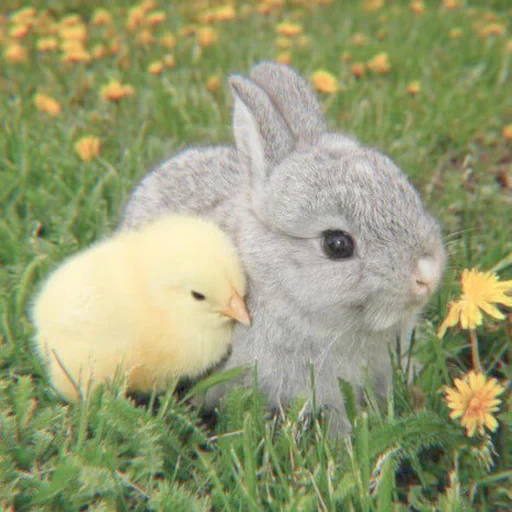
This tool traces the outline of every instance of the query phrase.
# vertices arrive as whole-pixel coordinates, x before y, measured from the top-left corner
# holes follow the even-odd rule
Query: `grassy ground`
[[[157,1],[154,10],[166,13],[164,22],[126,29],[130,0],[105,1],[114,22],[101,27],[93,24],[94,3],[83,0],[3,1],[0,10],[0,205],[0,507],[6,510],[392,510],[504,510],[511,506],[510,392],[504,397],[498,431],[490,436],[466,438],[464,429],[450,418],[440,390],[471,367],[467,336],[454,330],[440,342],[434,331],[447,312],[447,302],[459,294],[458,281],[462,268],[490,269],[512,251],[512,126],[510,71],[512,48],[506,0],[426,1],[302,1],[234,2],[235,20],[209,20],[206,12],[222,4],[212,1]],[[41,279],[65,257],[111,231],[133,186],[149,167],[181,147],[198,142],[230,141],[230,99],[225,78],[231,72],[247,72],[252,64],[263,58],[289,59],[307,77],[320,68],[330,71],[339,81],[339,92],[321,95],[330,124],[386,151],[405,169],[443,225],[451,257],[443,285],[418,329],[416,350],[425,367],[412,389],[403,385],[399,368],[393,393],[386,408],[378,407],[370,388],[366,411],[353,412],[354,432],[350,440],[328,440],[321,422],[306,425],[301,419],[301,402],[291,406],[282,422],[267,415],[263,398],[250,390],[235,390],[224,403],[216,426],[208,428],[200,422],[196,411],[173,394],[152,398],[141,407],[123,397],[119,385],[108,387],[80,405],[66,406],[49,389],[40,365],[30,351],[31,328],[27,313],[31,297]],[[90,62],[65,63],[63,50],[39,52],[37,42],[71,14],[79,15],[87,27],[86,49],[93,55]],[[510,379],[511,317],[506,323],[485,322],[479,333],[484,369],[501,380]],[[101,98],[100,90],[113,77],[136,88],[134,94],[116,103]],[[88,134],[101,139],[100,156],[86,163],[75,153],[75,142]],[[365,62],[386,51],[391,68],[383,73],[367,70],[357,79],[351,65]],[[34,94],[47,94],[58,101],[62,110],[54,115],[37,111]],[[36,7],[38,19],[24,36],[26,21],[13,22],[13,11],[22,7]],[[276,34],[276,26],[284,20],[300,25],[304,34],[291,37]],[[148,64],[167,56],[162,74],[148,73]],[[196,27],[211,26],[217,39],[210,46],[200,46],[211,34]],[[418,80],[421,90],[413,95],[407,86]],[[502,264],[501,279],[510,278],[511,270]],[[171,38],[160,38],[169,31],[176,36],[175,48]]]

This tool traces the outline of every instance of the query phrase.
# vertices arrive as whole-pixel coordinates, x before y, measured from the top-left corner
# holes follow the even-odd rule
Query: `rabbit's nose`
[[[433,257],[429,256],[425,256],[419,259],[413,275],[413,282],[414,294],[419,297],[424,297],[432,292],[436,285],[439,278],[439,266]]]

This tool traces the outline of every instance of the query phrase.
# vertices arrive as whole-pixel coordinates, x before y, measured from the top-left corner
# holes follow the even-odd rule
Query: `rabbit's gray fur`
[[[275,407],[297,396],[310,396],[311,364],[315,372],[317,403],[338,410],[344,409],[336,377],[340,376],[360,388],[366,366],[381,393],[386,393],[390,378],[388,344],[401,334],[407,337],[424,302],[411,296],[410,283],[419,259],[428,255],[435,263],[435,285],[439,281],[444,265],[444,251],[437,222],[424,210],[421,199],[404,174],[388,157],[345,136],[329,132],[318,101],[302,77],[289,67],[264,61],[253,68],[249,79],[233,75],[230,82],[235,101],[233,123],[236,147],[210,147],[186,150],[168,160],[146,176],[135,190],[126,208],[122,226],[135,226],[168,211],[195,213],[213,218],[230,234],[237,245],[249,277],[248,305],[253,321],[250,328],[236,325],[233,352],[225,367],[257,362],[259,386]],[[326,258],[322,251],[322,232],[329,229],[341,229],[349,232],[355,240],[356,252],[352,258],[336,261]],[[336,415],[336,425],[346,431],[344,415]],[[209,401],[214,404],[217,397],[212,394]]]

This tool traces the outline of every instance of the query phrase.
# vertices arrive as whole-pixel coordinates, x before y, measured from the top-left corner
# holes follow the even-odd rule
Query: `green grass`
[[[321,510],[505,510],[511,507],[512,457],[510,391],[500,409],[500,429],[491,436],[467,438],[462,427],[450,418],[440,390],[471,367],[467,336],[454,330],[438,341],[434,331],[446,314],[448,301],[457,296],[461,268],[490,269],[512,251],[512,197],[511,144],[501,132],[512,120],[510,25],[507,0],[458,2],[465,6],[451,11],[441,8],[442,1],[425,1],[425,14],[414,14],[406,1],[389,1],[377,12],[366,12],[359,1],[334,1],[333,5],[305,8],[290,0],[266,16],[239,8],[256,2],[238,2],[236,20],[216,23],[218,43],[200,51],[193,37],[177,36],[176,67],[154,77],[146,71],[149,62],[168,52],[156,44],[141,48],[124,27],[129,0],[109,2],[123,50],[118,55],[83,64],[63,65],[58,54],[37,54],[33,32],[21,40],[30,55],[27,62],[13,65],[0,56],[0,210],[0,508],[7,510]],[[231,141],[229,92],[225,80],[229,72],[245,72],[260,59],[277,57],[275,25],[285,19],[301,22],[310,44],[291,48],[292,62],[306,76],[323,67],[340,78],[340,93],[321,96],[330,124],[388,152],[406,171],[444,227],[451,260],[443,283],[417,330],[415,353],[425,366],[411,389],[403,383],[403,370],[396,368],[395,386],[386,405],[379,404],[368,388],[366,409],[352,412],[353,432],[349,439],[330,439],[321,420],[303,418],[301,401],[291,405],[280,420],[269,416],[263,397],[251,390],[234,390],[222,405],[215,427],[203,425],[195,408],[172,392],[137,405],[123,396],[121,382],[96,392],[82,404],[67,406],[50,390],[43,369],[31,350],[30,300],[40,281],[66,256],[110,233],[132,188],[151,166],[186,145]],[[511,379],[511,316],[506,323],[486,322],[478,332],[484,369],[501,380]],[[168,20],[153,31],[179,33],[208,2],[158,1]],[[393,69],[386,75],[368,74],[357,80],[340,56],[349,51],[353,62],[365,62],[380,52],[387,52]],[[46,5],[55,21],[76,12],[87,22],[94,10],[86,0],[31,2],[39,10]],[[112,77],[135,86],[136,94],[115,105],[102,100],[98,91]],[[96,134],[102,141],[100,158],[83,164],[72,147],[79,136]],[[37,111],[32,98],[37,91],[49,94],[62,103],[62,114],[53,119]],[[9,45],[9,13],[24,4],[6,0],[0,9],[0,51]],[[491,23],[503,24],[505,34],[482,38],[479,31]],[[103,28],[90,27],[87,48],[102,40]],[[215,74],[223,80],[219,91],[207,92],[206,80]],[[412,98],[404,89],[413,79],[421,82],[421,92]],[[350,38],[359,31],[367,36],[367,44],[357,47]],[[511,267],[502,266],[501,279],[511,279]],[[461,28],[460,39],[449,38],[451,28]],[[508,174],[508,189],[496,178]],[[350,385],[342,387],[350,405]]]

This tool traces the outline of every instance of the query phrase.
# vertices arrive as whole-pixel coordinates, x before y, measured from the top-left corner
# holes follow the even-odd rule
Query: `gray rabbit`
[[[232,75],[230,83],[234,99],[233,127],[236,146],[193,148],[177,154],[144,177],[128,202],[121,226],[135,226],[170,210],[209,216],[231,235],[239,250],[249,278],[249,308],[253,321],[252,327],[237,326],[232,354],[225,367],[257,362],[258,385],[275,408],[298,396],[311,396],[311,365],[315,374],[316,401],[334,412],[333,423],[339,431],[348,431],[337,379],[340,375],[360,389],[366,367],[378,390],[385,395],[390,383],[389,343],[399,335],[408,340],[419,312],[439,283],[446,260],[439,225],[425,210],[418,194],[402,171],[385,155],[341,134],[330,132],[316,97],[304,79],[289,67],[264,61],[253,68],[249,79]],[[215,404],[218,395],[209,396],[210,405]]]

